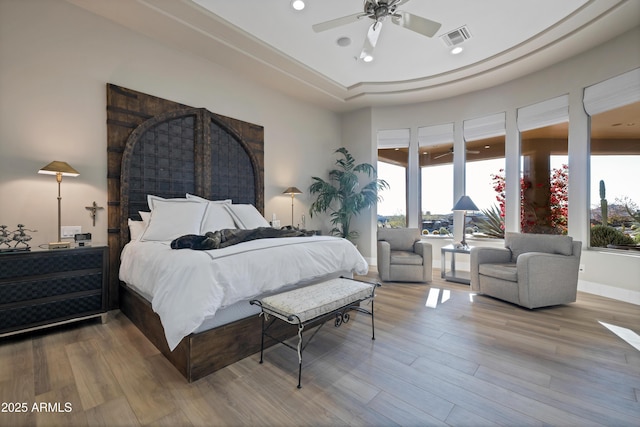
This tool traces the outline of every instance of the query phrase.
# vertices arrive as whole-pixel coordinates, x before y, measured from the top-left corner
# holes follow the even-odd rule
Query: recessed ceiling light
[[[363,57],[363,61],[368,63],[369,62],[373,61],[373,56],[369,55],[367,55]]]
[[[462,52],[463,50],[463,48],[459,46],[455,46],[451,51],[451,54],[456,55]]]
[[[291,5],[295,10],[299,11],[304,9],[305,8],[305,4],[303,0],[293,0],[291,1]]]
[[[341,37],[337,39],[336,43],[341,47],[345,47],[350,45],[351,43],[351,39],[348,37]]]

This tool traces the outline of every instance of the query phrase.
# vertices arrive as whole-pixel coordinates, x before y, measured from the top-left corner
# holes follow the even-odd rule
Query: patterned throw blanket
[[[174,239],[171,243],[171,249],[182,249],[205,250],[218,249],[244,242],[252,240],[270,238],[292,237],[311,236],[315,235],[315,231],[300,230],[289,228],[277,229],[269,227],[261,227],[254,229],[223,229],[212,232],[208,232],[204,235],[198,235],[190,234]]]

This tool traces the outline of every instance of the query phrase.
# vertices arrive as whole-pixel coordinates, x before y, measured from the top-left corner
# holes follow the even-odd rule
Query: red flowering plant
[[[498,174],[492,174],[491,176],[493,183],[493,189],[497,192],[496,199],[498,203],[500,214],[502,221],[501,227],[504,231],[504,219],[506,215],[506,195],[505,191],[506,185],[504,174],[504,169],[500,169]],[[520,183],[521,189],[520,193],[521,203],[521,229],[526,229],[525,218],[525,209],[526,203],[524,194],[526,190],[531,187],[531,183],[523,178],[521,178]]]
[[[564,164],[558,169],[553,169],[550,179],[550,212],[549,225],[564,234],[568,232],[568,164]]]
[[[526,177],[520,178],[520,208],[521,228],[522,232],[529,233],[551,228],[556,233],[566,234],[567,230],[568,206],[568,165],[564,164],[558,169],[552,169],[549,184],[549,195],[548,206],[535,207],[527,198],[527,191],[533,187],[531,181]],[[492,174],[493,188],[497,193],[496,197],[502,222],[501,227],[504,231],[505,203],[506,199],[504,169],[500,169],[498,174]],[[539,218],[537,212],[546,212],[545,218]],[[537,183],[536,187],[542,188],[545,184]]]

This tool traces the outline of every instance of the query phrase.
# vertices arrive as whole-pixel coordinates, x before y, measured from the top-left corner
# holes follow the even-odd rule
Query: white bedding
[[[150,296],[153,309],[161,319],[169,347],[172,351],[183,338],[196,330],[206,317],[211,317],[220,309],[230,305],[288,285],[310,280],[340,271],[348,271],[357,274],[366,274],[369,266],[352,243],[344,239],[328,236],[313,236],[254,240],[225,248],[207,251],[197,251],[188,249],[176,250],[170,249],[169,242],[147,241],[132,241],[125,246],[121,255],[120,280],[139,289],[145,294]]]

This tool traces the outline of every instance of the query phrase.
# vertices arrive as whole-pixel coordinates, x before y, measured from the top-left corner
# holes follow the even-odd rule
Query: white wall
[[[312,175],[324,176],[330,165],[332,151],[341,145],[341,124],[339,116],[331,112],[297,101],[238,77],[221,66],[170,48],[60,0],[30,0],[26,1],[0,1],[0,223],[12,228],[20,222],[39,231],[33,234],[33,246],[57,240],[57,187],[54,177],[37,174],[38,169],[54,160],[66,161],[81,173],[78,178],[64,178],[62,184],[63,225],[81,225],[84,232],[94,233],[94,242],[106,242],[107,230],[106,83],[111,83],[264,126],[265,134],[265,214],[269,220],[275,212],[283,225],[291,222],[291,198],[280,193],[289,186],[297,186],[305,193],[295,198],[295,221],[299,223],[302,213],[307,215],[307,228],[328,228],[321,218],[308,219],[308,190]],[[104,208],[99,214],[94,228],[86,208],[94,201]]]
[[[565,94],[570,95],[570,130],[569,134],[570,202],[569,235],[586,243],[588,231],[588,118],[581,105],[583,88],[640,66],[640,51],[637,44],[640,39],[640,29],[636,28],[612,41],[541,71],[492,88],[444,100],[405,106],[373,109],[373,123],[374,133],[381,129],[399,129],[410,128],[412,133],[417,133],[417,127],[454,122],[457,129],[462,125],[462,121],[505,111],[507,115],[506,156],[507,181],[518,183],[519,139],[515,122],[517,108],[532,104]],[[580,274],[580,289],[640,304],[640,257],[626,254],[614,254],[593,250],[583,251],[585,271]],[[516,202],[507,205],[507,228],[515,231],[519,222],[517,218],[518,207]],[[507,195],[513,200],[518,200],[518,185],[510,185],[514,192]],[[463,167],[463,162],[455,162],[454,167]],[[409,178],[417,181],[417,175]],[[458,169],[455,174],[461,174],[462,170]]]
[[[342,118],[342,136],[343,144],[355,159],[357,164],[366,163],[376,166],[377,156],[376,144],[372,124],[371,108],[365,108],[356,111],[344,114]],[[356,241],[359,250],[369,263],[375,263],[374,259],[376,252],[376,248],[375,229],[377,226],[376,208],[364,211],[352,219],[351,228],[360,234]],[[361,183],[369,182],[370,178],[361,175]]]

